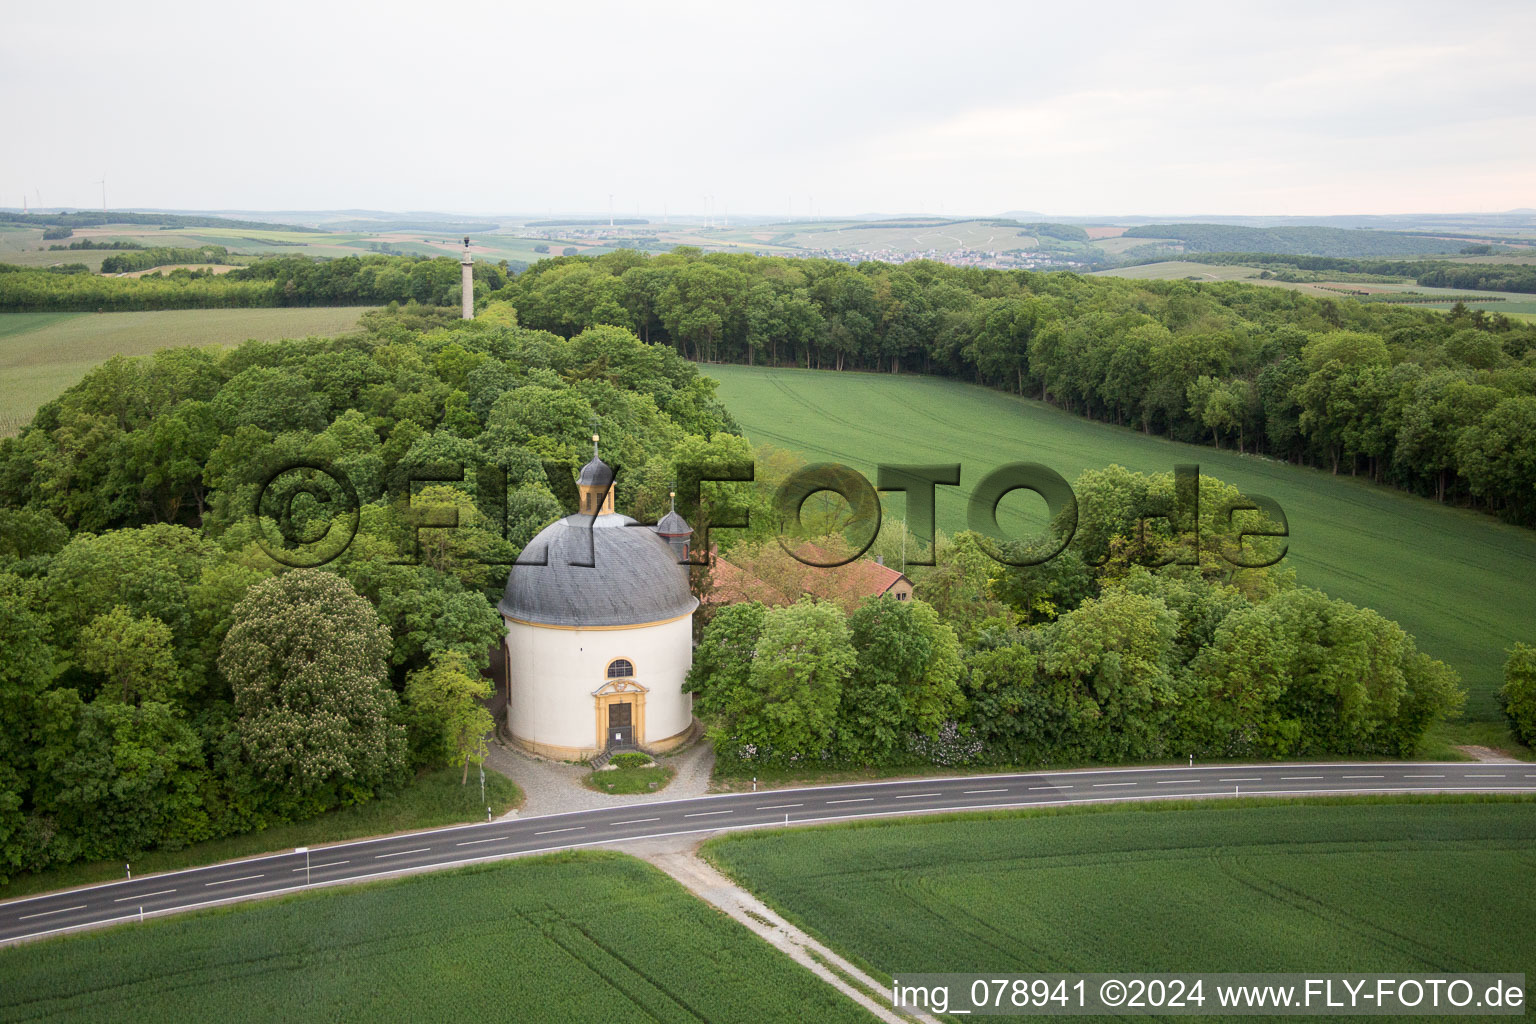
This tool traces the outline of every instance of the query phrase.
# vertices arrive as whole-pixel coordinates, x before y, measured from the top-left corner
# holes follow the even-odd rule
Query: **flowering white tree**
[[[232,687],[243,753],[258,776],[295,797],[329,802],[365,800],[374,788],[402,771],[407,755],[405,730],[397,721],[398,698],[387,684],[386,668],[391,638],[371,605],[338,576],[319,570],[296,570],[254,585],[233,611],[233,623],[220,649],[219,668]]]

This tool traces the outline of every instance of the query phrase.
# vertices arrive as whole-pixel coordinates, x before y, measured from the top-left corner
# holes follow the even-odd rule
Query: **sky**
[[[10,5],[0,43],[0,90],[6,115],[0,143],[0,205],[97,206],[125,207],[268,210],[371,209],[483,213],[607,213],[630,215],[979,214],[1030,210],[1052,215],[1305,215],[1496,211],[1536,205],[1536,2],[1186,3],[885,2],[652,3],[395,2],[81,3]]]

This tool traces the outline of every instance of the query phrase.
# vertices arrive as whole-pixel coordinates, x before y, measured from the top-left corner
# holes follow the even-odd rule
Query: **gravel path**
[[[885,1000],[889,988],[777,914],[762,901],[697,856],[698,840],[682,844],[675,839],[626,844],[624,851],[642,857],[674,878],[682,885],[764,939],[887,1024],[940,1024],[934,1017],[915,1010],[893,1011]],[[881,993],[877,999],[870,993]]]
[[[1507,755],[1500,751],[1485,746],[1471,745],[1462,745],[1455,748],[1479,762],[1497,764],[1519,764],[1524,763],[1518,759]]]
[[[509,745],[492,743],[485,765],[512,779],[525,793],[524,805],[503,817],[525,817],[663,800],[682,799],[704,795],[708,790],[714,757],[712,747],[700,738],[679,753],[659,758],[658,763],[674,768],[677,774],[666,787],[653,793],[622,795],[605,794],[586,788],[581,781],[589,772],[585,766],[556,761],[529,754]]]

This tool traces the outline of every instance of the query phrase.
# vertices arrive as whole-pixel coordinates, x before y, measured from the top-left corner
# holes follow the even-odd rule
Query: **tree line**
[[[627,252],[539,261],[496,294],[516,305],[522,323],[568,336],[595,324],[619,324],[695,360],[843,370],[919,371],[965,379],[1051,402],[1080,414],[1184,441],[1209,443],[1376,479],[1422,495],[1493,510],[1524,524],[1536,523],[1536,327],[1503,316],[1459,309],[1449,313],[1306,296],[1288,290],[1243,284],[1153,281],[952,267],[923,261],[898,265],[703,253],[684,248],[656,256]]]
[[[207,245],[196,248],[178,247],[141,247],[132,252],[105,257],[99,271],[103,274],[125,273],[178,264],[227,264],[230,260],[230,255],[226,247],[217,245]]]
[[[1333,274],[1364,275],[1361,280],[1371,277],[1395,281],[1408,276],[1421,286],[1529,293],[1536,292],[1536,267],[1528,264],[1456,263],[1445,260],[1367,260],[1250,252],[1220,252],[1185,255],[1180,258],[1188,261],[1224,265],[1247,265],[1263,267],[1286,267],[1298,270]],[[1274,276],[1286,281],[1283,271]],[[1327,278],[1317,277],[1307,280],[1323,280]]]
[[[73,228],[125,224],[157,226],[164,229],[210,227],[293,232],[324,233],[324,229],[267,222],[234,219],[208,215],[153,213],[139,213],[123,211],[94,211],[82,210],[73,213],[62,211],[54,213],[30,213],[0,212],[0,223],[31,227],[50,226]]]
[[[138,250],[148,248],[140,243],[124,239],[109,240],[95,239],[83,239],[66,245],[54,245],[49,247],[49,251],[94,250]]]
[[[265,258],[215,277],[198,277],[153,275],[134,279],[77,274],[63,277],[46,269],[0,264],[0,312],[74,311],[116,311],[203,308],[247,308],[280,306],[379,305],[394,302],[441,306],[458,306],[461,289],[461,265],[454,259],[379,255],[318,260],[298,256]],[[109,257],[103,261],[103,273],[119,273],[175,263],[228,261],[224,247],[210,246],[195,250],[163,247]],[[507,267],[478,261],[473,272],[477,288],[487,293],[504,287],[509,277]]]

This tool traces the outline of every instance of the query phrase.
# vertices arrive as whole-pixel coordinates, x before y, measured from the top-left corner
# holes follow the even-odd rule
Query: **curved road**
[[[465,825],[312,848],[307,854],[288,852],[79,888],[0,903],[0,944],[125,920],[391,874],[436,869],[527,854],[669,836],[858,817],[1123,801],[1251,795],[1284,796],[1375,793],[1536,792],[1536,764],[1369,763],[1105,769],[902,780],[718,795]]]

